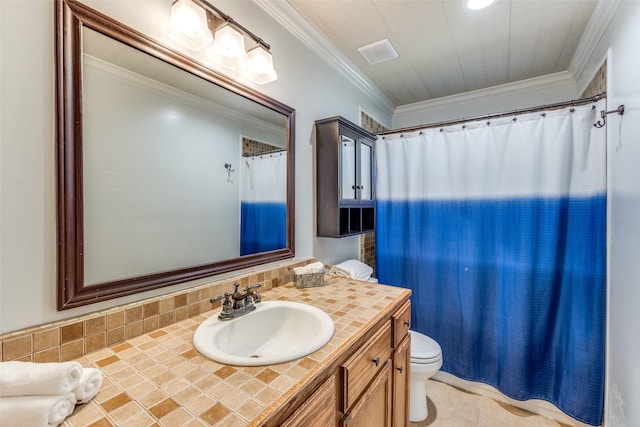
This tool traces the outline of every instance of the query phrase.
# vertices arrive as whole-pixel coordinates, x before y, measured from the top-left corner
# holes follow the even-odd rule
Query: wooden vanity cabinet
[[[403,427],[408,425],[409,415],[410,361],[410,337],[408,334],[396,349],[393,355],[393,415],[393,427]]]
[[[316,121],[317,234],[320,237],[344,237],[374,231],[375,217],[375,185],[374,144],[376,137],[359,126],[341,117],[334,117]]]
[[[294,411],[284,421],[275,425],[289,427],[404,427],[408,426],[410,350],[410,336],[408,332],[410,324],[410,303],[408,299],[398,309],[379,322],[363,343],[335,362],[339,364],[327,370],[329,377]]]
[[[323,427],[336,426],[338,420],[337,399],[338,395],[337,380],[336,375],[333,375],[328,379],[290,416],[281,425],[281,427]]]

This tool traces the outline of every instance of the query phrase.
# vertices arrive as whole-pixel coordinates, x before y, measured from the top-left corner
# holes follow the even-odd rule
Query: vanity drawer
[[[361,349],[357,352],[342,365],[343,395],[342,409],[346,412],[353,404],[367,387],[378,371],[390,357],[391,353],[391,323],[387,322],[363,345]]]
[[[399,308],[396,312],[392,317],[393,333],[393,348],[397,347],[404,338],[407,335],[411,325],[411,305],[409,300]]]

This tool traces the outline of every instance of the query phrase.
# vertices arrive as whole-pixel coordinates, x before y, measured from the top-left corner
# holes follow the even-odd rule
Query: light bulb
[[[216,31],[213,51],[214,59],[229,69],[237,69],[247,64],[247,54],[244,45],[244,35],[232,27],[228,23]]]
[[[465,5],[468,9],[473,10],[477,10],[485,8],[489,6],[495,2],[497,0],[465,0]]]
[[[271,54],[263,45],[259,45],[249,51],[248,56],[249,57],[248,62],[247,77],[251,80],[258,84],[264,84],[276,80],[277,76],[273,66],[273,59]]]
[[[206,24],[206,11],[189,0],[177,0],[171,7],[171,22],[168,36],[176,42],[192,50],[196,51],[201,49],[213,41],[213,37]]]

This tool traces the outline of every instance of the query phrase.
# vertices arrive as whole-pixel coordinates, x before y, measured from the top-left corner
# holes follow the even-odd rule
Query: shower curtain
[[[603,99],[595,109],[590,105],[455,126],[380,137],[376,144],[377,176],[376,264],[379,281],[412,289],[412,328],[439,341],[443,354],[443,370],[463,379],[491,384],[506,395],[517,400],[538,399],[549,401],[571,416],[590,425],[602,424],[604,371],[606,286],[606,130],[593,128],[597,112],[606,108]]]
[[[242,167],[241,218],[240,255],[246,255],[278,249],[286,248],[286,154],[283,152],[274,154],[267,154],[251,157],[243,157],[241,163]]]

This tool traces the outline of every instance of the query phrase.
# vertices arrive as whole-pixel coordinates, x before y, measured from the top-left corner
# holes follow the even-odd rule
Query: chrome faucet
[[[241,316],[255,310],[256,306],[254,305],[261,302],[261,297],[256,289],[262,285],[260,284],[245,287],[243,294],[238,291],[240,284],[236,282],[234,285],[235,289],[233,293],[226,293],[217,297],[210,299],[210,303],[214,303],[223,300],[222,309],[218,317],[221,320],[230,320]]]

